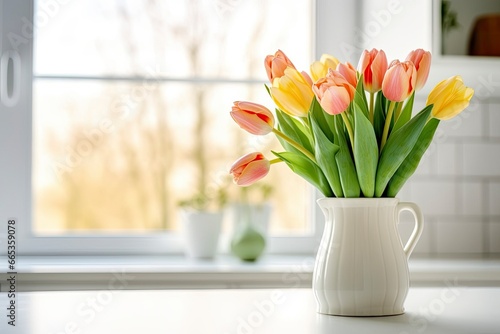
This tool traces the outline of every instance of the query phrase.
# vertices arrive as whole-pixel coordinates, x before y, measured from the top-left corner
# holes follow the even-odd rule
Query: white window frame
[[[180,236],[170,232],[161,232],[153,234],[143,234],[131,237],[130,234],[122,236],[102,236],[93,234],[73,236],[36,236],[31,232],[32,212],[31,169],[32,124],[33,40],[32,31],[26,23],[26,18],[33,18],[33,0],[0,0],[0,56],[9,54],[20,59],[20,72],[14,75],[20,82],[20,97],[11,97],[13,101],[0,100],[0,154],[2,158],[0,166],[0,211],[1,227],[0,236],[5,236],[7,231],[7,220],[14,218],[17,222],[16,237],[18,241],[18,253],[22,255],[76,255],[175,254],[183,252]],[[359,0],[345,2],[338,0],[316,0],[314,6],[315,16],[313,34],[315,56],[317,58],[323,53],[337,54],[346,60],[352,61],[358,56],[353,54],[352,59],[346,59],[341,44],[354,40],[354,33],[358,16],[357,11]],[[311,200],[310,218],[313,226],[310,235],[286,237],[269,237],[268,253],[311,254],[316,251],[323,231],[324,218],[315,202],[317,194]],[[14,46],[8,38],[19,38],[20,45]],[[54,0],[53,2],[63,6],[68,0]],[[7,247],[1,247],[0,254],[5,254]],[[0,78],[5,75],[0,68]]]

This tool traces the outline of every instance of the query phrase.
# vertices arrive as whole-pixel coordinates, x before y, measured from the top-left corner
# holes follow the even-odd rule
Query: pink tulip
[[[347,62],[345,63],[339,63],[336,70],[341,74],[342,74],[347,81],[354,87],[358,86],[357,85],[357,72],[353,65],[351,63]]]
[[[431,53],[422,49],[416,49],[418,50],[411,51],[407,57],[405,61],[411,61],[415,67],[417,72],[417,76],[415,90],[420,90],[425,84],[427,80],[430,71],[431,59]]]
[[[363,79],[364,89],[369,92],[372,93],[378,92],[381,88],[383,79],[388,67],[387,63],[387,59],[384,51],[380,50],[372,49],[371,51],[365,50],[362,55],[359,62],[358,67],[359,72],[363,75]]]
[[[248,186],[259,180],[268,174],[270,167],[270,161],[266,159],[262,153],[258,152],[253,152],[255,153],[250,153],[244,156],[239,159],[231,166],[230,173],[233,177],[235,183],[240,186]]]
[[[326,112],[333,115],[339,114],[345,111],[354,98],[355,93],[355,89],[339,72],[330,69],[326,77],[318,80],[313,86],[313,90],[319,103]]]
[[[411,95],[415,89],[417,73],[415,66],[411,61],[406,61],[402,63],[398,60],[394,60],[390,65],[384,77],[382,85],[382,91],[385,97],[391,101],[399,102],[403,101]]]
[[[265,61],[264,61],[267,74],[270,82],[272,83],[275,78],[279,78],[283,76],[284,72],[287,67],[291,67],[295,70],[295,67],[289,58],[279,49],[274,55],[270,55],[266,56]]]
[[[245,102],[235,101],[230,115],[239,126],[250,133],[256,135],[265,135],[272,131],[274,127],[274,117],[270,110],[262,105],[250,102]]]

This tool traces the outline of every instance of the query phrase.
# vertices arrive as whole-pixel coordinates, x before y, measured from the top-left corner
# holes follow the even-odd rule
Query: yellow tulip
[[[284,72],[282,77],[274,79],[272,87],[270,89],[273,100],[280,109],[290,115],[301,117],[307,117],[310,105],[314,97],[314,94],[312,90],[312,82],[309,76],[305,73],[299,73],[295,68],[288,67]]]
[[[323,54],[320,59],[320,61],[313,62],[310,66],[310,71],[313,82],[315,82],[320,79],[326,77],[329,69],[336,70],[339,63],[340,63],[338,59],[332,56],[327,54]]]
[[[474,93],[473,89],[465,86],[461,77],[457,75],[442,81],[436,85],[430,93],[427,99],[426,105],[433,104],[432,116],[440,120],[447,120],[452,118],[464,110],[468,105]]]

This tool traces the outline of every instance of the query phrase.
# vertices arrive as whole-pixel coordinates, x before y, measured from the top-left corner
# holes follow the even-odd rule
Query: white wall
[[[417,96],[417,106],[424,107],[427,94],[437,82],[456,74],[461,74],[466,84],[475,89],[475,95],[468,110],[454,119],[441,124],[439,132],[416,173],[400,194],[401,200],[414,201],[420,205],[426,218],[426,227],[421,240],[417,246],[416,253],[444,254],[453,253],[485,254],[500,253],[500,60],[480,58],[454,57],[439,57],[437,50],[433,50],[434,58],[430,76],[426,87]],[[433,1],[409,0],[364,0],[361,18],[365,25],[362,29],[368,37],[361,46],[365,48],[381,48],[387,51],[388,59],[405,58],[409,51],[418,48],[432,50],[432,19]],[[410,217],[405,217],[405,222],[401,226],[402,233],[407,236],[411,231]],[[372,26],[372,34],[368,35],[369,30],[367,24]],[[468,1],[473,4],[479,1]]]

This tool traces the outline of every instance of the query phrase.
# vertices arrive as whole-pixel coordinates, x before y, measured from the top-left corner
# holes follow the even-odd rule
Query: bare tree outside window
[[[74,1],[67,4],[49,24],[36,32],[35,49],[34,114],[34,210],[35,232],[46,234],[93,232],[107,233],[146,232],[177,229],[178,202],[197,195],[209,197],[218,184],[228,190],[231,199],[237,196],[237,187],[222,180],[231,162],[249,148],[266,152],[280,147],[272,137],[255,138],[243,134],[232,121],[228,113],[235,98],[260,101],[264,104],[272,105],[263,86],[265,79],[263,57],[279,48],[286,49],[304,68],[311,60],[311,16],[304,13],[311,8],[311,1],[301,1],[293,5],[283,0],[263,1],[229,1],[226,7],[220,7],[221,1],[186,0],[182,1],[110,1]],[[274,212],[271,230],[284,233],[302,233],[307,230],[305,215],[307,211],[308,186],[283,165],[270,172],[276,174],[266,181],[275,189],[273,196]],[[287,12],[278,11],[286,5]],[[291,196],[290,189],[297,193]]]

